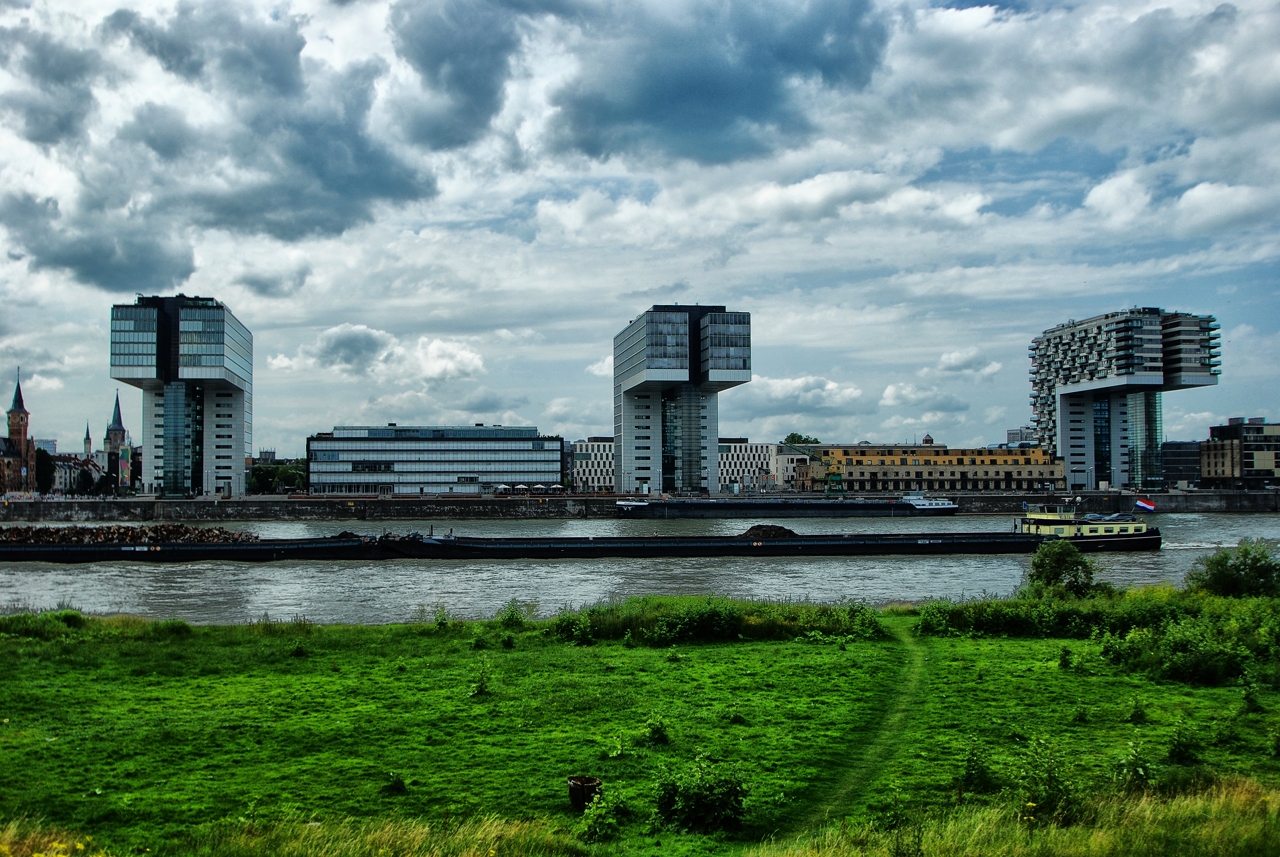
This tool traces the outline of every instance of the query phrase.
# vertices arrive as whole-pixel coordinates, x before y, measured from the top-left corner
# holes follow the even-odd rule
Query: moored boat
[[[778,519],[814,517],[909,517],[954,515],[960,507],[951,501],[915,494],[897,498],[871,499],[834,497],[812,498],[781,497],[715,498],[630,499],[617,501],[617,516],[622,518],[671,519],[766,518]]]
[[[1160,549],[1162,538],[1158,528],[1149,527],[1146,522],[1129,513],[1118,513],[1109,515],[1091,514],[1079,514],[1076,506],[1071,503],[1031,505],[1015,526],[1016,532],[1048,539],[1057,538],[1069,539],[1082,550],[1135,550]],[[1119,544],[1134,547],[1117,547]]]

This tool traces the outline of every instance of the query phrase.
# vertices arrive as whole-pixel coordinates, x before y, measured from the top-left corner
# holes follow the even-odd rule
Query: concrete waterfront
[[[228,500],[131,498],[96,500],[9,500],[0,505],[0,523],[33,522],[79,522],[335,520],[374,521],[407,520],[526,519],[616,518],[616,496],[599,496],[365,499],[265,496],[252,496]],[[1280,513],[1280,491],[1237,492],[1200,491],[1152,495],[1161,513]],[[961,514],[1017,514],[1025,503],[1043,503],[1060,495],[1028,494],[939,494],[959,504]],[[1135,494],[1114,492],[1082,492],[1082,511],[1106,513],[1132,510]]]

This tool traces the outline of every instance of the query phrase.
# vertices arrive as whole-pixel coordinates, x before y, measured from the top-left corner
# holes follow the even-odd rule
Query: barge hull
[[[77,545],[0,543],[0,562],[92,563],[101,562],[180,563],[202,561],[271,562],[291,560],[332,561],[375,561],[399,559],[488,560],[700,557],[768,557],[984,554],[1030,554],[1051,537],[1014,533],[919,533],[911,534],[816,535],[779,538],[707,537],[503,538],[344,538],[293,540],[268,540],[241,544]],[[1158,550],[1162,544],[1158,529],[1139,535],[1072,538],[1072,543],[1085,552]]]

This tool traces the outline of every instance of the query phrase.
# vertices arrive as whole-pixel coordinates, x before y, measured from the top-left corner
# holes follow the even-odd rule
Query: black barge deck
[[[1013,533],[939,533],[796,535],[778,537],[710,536],[492,538],[410,536],[374,538],[346,534],[325,538],[274,540],[218,544],[39,544],[0,542],[0,563],[27,562],[66,563],[122,562],[177,563],[200,561],[272,562],[290,560],[336,560],[375,561],[399,559],[468,560],[635,558],[682,557],[775,557],[980,554],[1030,554],[1051,537]],[[1159,550],[1161,545],[1160,531],[1153,529],[1139,535],[1111,535],[1070,539],[1083,552]]]

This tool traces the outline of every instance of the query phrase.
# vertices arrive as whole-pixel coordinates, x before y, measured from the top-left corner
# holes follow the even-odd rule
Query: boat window
[[[1092,534],[1097,534],[1098,532],[1098,528],[1096,527],[1089,527],[1088,532]]]
[[[1060,527],[1055,527],[1054,530],[1055,534],[1062,535],[1064,532],[1064,528]]]
[[[1114,527],[1107,527],[1103,529],[1105,533],[1112,533],[1116,530],[1115,529]]]
[[[1127,527],[1120,527],[1119,530],[1120,533],[1127,533],[1129,532],[1129,528]]]

